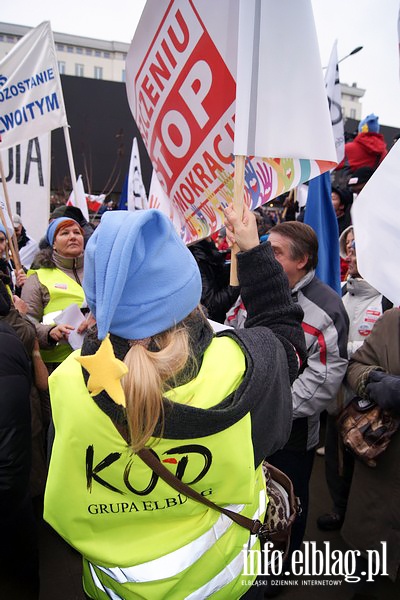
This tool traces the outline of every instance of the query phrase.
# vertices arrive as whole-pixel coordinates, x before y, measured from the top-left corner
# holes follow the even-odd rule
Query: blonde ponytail
[[[151,351],[140,341],[133,344],[123,360],[130,372],[122,378],[122,386],[125,394],[128,425],[130,432],[132,450],[136,452],[144,446],[152,435],[160,418],[163,426],[163,394],[167,388],[166,382],[174,379],[175,375],[183,368],[189,358],[189,342],[187,328],[181,324],[180,326],[151,338],[151,343],[155,345],[158,351]]]

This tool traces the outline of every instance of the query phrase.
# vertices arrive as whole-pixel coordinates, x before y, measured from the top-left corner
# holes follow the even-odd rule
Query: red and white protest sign
[[[181,234],[186,242],[193,241],[219,229],[223,221],[222,207],[232,201],[233,190],[236,81],[238,19],[238,2],[200,0],[176,0],[171,2],[148,0],[133,40],[127,60],[127,93],[131,109],[164,192],[182,216],[184,225]],[[306,148],[305,156],[291,155],[289,144],[287,154],[277,158],[248,158],[245,171],[245,200],[252,209],[333,166],[335,156],[322,71],[318,74],[323,100],[326,105],[327,144],[325,153],[320,151],[325,128],[315,123],[315,131],[320,141],[314,157],[309,155],[312,150]],[[275,36],[273,16],[266,12],[264,18],[271,17],[270,34]],[[307,117],[300,110],[302,121]],[[285,93],[291,93],[286,85]],[[271,82],[275,87],[280,82]],[[274,146],[269,139],[269,148]]]

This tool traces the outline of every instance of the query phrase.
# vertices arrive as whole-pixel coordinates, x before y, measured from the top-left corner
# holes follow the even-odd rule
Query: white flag
[[[400,142],[397,142],[393,147],[357,197],[353,204],[351,213],[354,230],[358,270],[364,279],[397,306],[400,306],[400,281],[399,266],[400,232],[400,216],[399,203],[400,187],[399,178]]]
[[[27,139],[34,138],[42,134],[67,124],[64,102],[50,22],[46,21],[25,35],[0,62],[0,134],[2,139],[1,148],[13,146]]]
[[[147,197],[141,174],[141,168],[137,138],[135,137],[133,141],[130,163],[128,178],[127,203],[127,209],[130,210],[143,209],[148,208],[147,203]]]
[[[343,160],[345,152],[344,124],[342,110],[342,102],[338,63],[337,52],[337,39],[333,46],[330,58],[325,77],[326,90],[328,98],[331,120],[337,156],[337,162],[339,163]]]
[[[335,160],[332,144],[332,133],[329,126],[329,115],[323,81],[317,39],[310,0],[239,0],[239,25],[236,84],[237,82],[234,155],[253,155],[261,157],[289,157]]]
[[[73,190],[69,197],[67,204],[78,207],[81,211],[85,219],[89,220],[88,208],[87,204],[86,195],[83,184],[82,177],[80,174],[76,183],[77,194],[77,198],[76,198]]]

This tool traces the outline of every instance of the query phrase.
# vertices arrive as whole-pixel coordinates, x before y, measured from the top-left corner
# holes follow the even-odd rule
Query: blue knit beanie
[[[378,120],[378,117],[372,113],[372,114],[369,115],[359,123],[358,129],[359,133],[363,133],[367,132],[374,133],[379,133],[380,127]]]
[[[72,225],[73,224],[77,224],[80,228],[79,223],[78,223],[73,219],[69,217],[59,217],[59,218],[52,220],[48,226],[46,233],[46,237],[47,241],[52,248],[54,240],[54,239],[56,232],[56,231],[63,222],[70,221]]]
[[[7,239],[7,234],[6,230],[1,222],[0,223],[0,232],[2,232],[5,236]]]
[[[85,252],[85,265],[83,286],[89,307],[96,318],[99,340],[104,339],[109,332],[126,339],[143,339],[164,331],[183,320],[199,304],[202,290],[201,278],[196,261],[179,237],[168,217],[157,209],[138,211],[109,211],[103,214],[100,224],[88,241]]]

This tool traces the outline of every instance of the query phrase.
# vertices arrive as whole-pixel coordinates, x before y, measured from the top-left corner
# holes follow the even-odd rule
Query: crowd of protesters
[[[322,531],[341,530],[348,546],[360,551],[359,572],[365,570],[365,556],[386,540],[388,576],[396,582],[400,565],[400,502],[399,431],[374,469],[358,461],[344,446],[335,420],[340,409],[356,395],[400,415],[400,385],[399,310],[362,278],[357,267],[357,244],[351,222],[351,205],[388,152],[374,114],[360,122],[358,135],[345,147],[345,158],[332,175],[332,204],[337,217],[340,244],[342,297],[317,278],[318,236],[303,221],[292,193],[285,196],[282,210],[261,207],[241,219],[232,208],[225,211],[226,226],[215,235],[185,248],[167,218],[155,210],[133,212],[107,211],[96,229],[84,219],[78,208],[57,207],[39,244],[30,238],[19,215],[13,217],[21,269],[9,251],[6,228],[0,223],[0,328],[1,378],[0,442],[1,598],[38,599],[40,586],[35,519],[42,515],[46,484],[45,518],[83,557],[84,588],[88,598],[204,598],[215,592],[218,598],[259,598],[277,595],[265,579],[263,587],[239,588],[240,571],[230,567],[249,535],[234,526],[207,541],[208,530],[228,526],[202,505],[194,503],[159,517],[157,500],[138,502],[159,477],[149,475],[136,453],[149,444],[158,457],[183,445],[187,454],[206,439],[213,449],[215,466],[203,489],[219,488],[213,500],[249,515],[263,510],[258,504],[263,487],[261,462],[264,458],[290,476],[303,510],[293,526],[290,551],[284,571],[290,571],[290,555],[301,548],[308,517],[309,483],[317,448],[322,445],[332,506],[316,522]],[[93,506],[106,506],[105,513],[117,512],[116,491],[133,509],[119,518],[96,519],[82,512],[85,492],[98,485]],[[232,242],[238,243],[239,285],[229,284],[229,268]],[[181,501],[165,483],[162,487],[167,507],[177,507]],[[77,304],[78,322],[67,310]],[[189,461],[177,463],[183,474]],[[325,438],[319,432],[322,414]],[[87,464],[78,464],[84,450]],[[134,488],[129,472],[137,473]]]

